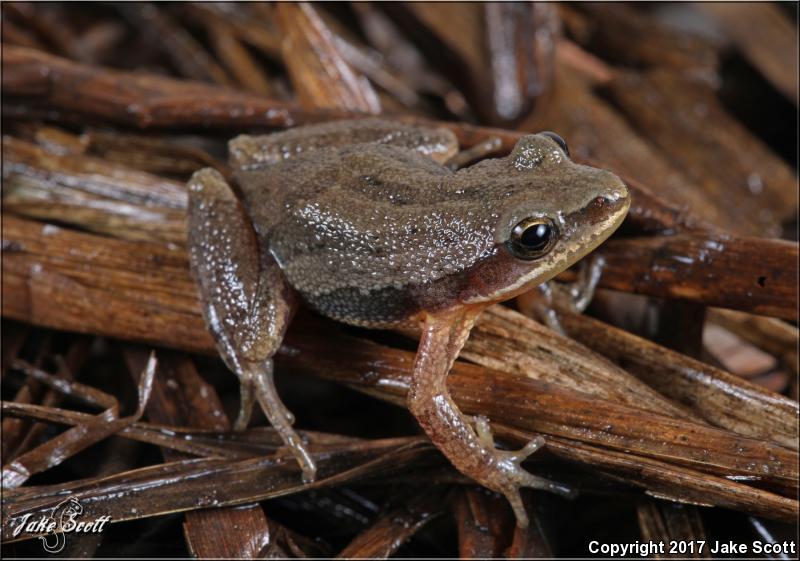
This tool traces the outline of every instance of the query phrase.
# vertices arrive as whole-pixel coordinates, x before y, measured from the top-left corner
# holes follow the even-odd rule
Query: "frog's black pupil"
[[[524,230],[519,241],[526,249],[535,250],[540,250],[547,246],[550,241],[552,230],[549,225],[543,223],[533,225]]]
[[[532,217],[521,221],[513,230],[506,246],[512,254],[521,259],[530,260],[539,258],[546,254],[553,247],[553,243],[559,234],[556,226],[549,218],[536,218]]]

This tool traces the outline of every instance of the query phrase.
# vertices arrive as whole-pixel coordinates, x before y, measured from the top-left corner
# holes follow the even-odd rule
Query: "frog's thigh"
[[[216,170],[204,169],[194,174],[189,183],[189,243],[191,268],[199,288],[206,322],[216,338],[219,350],[230,367],[238,373],[242,370],[243,362],[262,362],[270,358],[279,347],[292,311],[292,297],[278,266],[270,255],[260,251],[258,241],[247,214],[224,178]]]

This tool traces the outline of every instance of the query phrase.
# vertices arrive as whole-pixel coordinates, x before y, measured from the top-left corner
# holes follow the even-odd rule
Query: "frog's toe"
[[[251,418],[256,398],[253,384],[251,380],[240,380],[240,409],[234,425],[234,431],[242,431],[246,429]]]
[[[573,499],[577,495],[574,489],[558,483],[532,474],[522,468],[521,463],[545,444],[544,438],[539,436],[528,442],[521,450],[513,451],[495,450],[496,457],[500,466],[501,478],[497,489],[505,495],[515,513],[518,526],[523,527],[527,526],[528,521],[519,491],[521,487],[526,487],[548,491]]]
[[[521,469],[519,477],[515,477],[516,482],[509,482],[501,491],[508,501],[515,515],[518,527],[525,528],[529,525],[529,521],[520,492],[520,488],[525,487],[529,487],[562,493],[566,490],[573,494],[572,490],[558,484],[545,479],[534,476]]]
[[[282,449],[287,451],[293,456],[300,466],[302,474],[302,479],[304,483],[311,483],[316,480],[317,468],[316,463],[310,453],[306,445],[296,433],[285,438],[285,445]]]
[[[542,477],[536,476],[526,471],[516,464],[510,478],[515,488],[526,487],[543,490],[561,495],[567,498],[575,498],[578,492],[573,488],[567,486]]]
[[[487,448],[492,449],[494,448],[494,440],[488,418],[482,415],[478,415],[471,418],[477,435],[482,445]]]
[[[314,481],[316,477],[316,464],[301,436],[291,427],[294,422],[294,416],[281,401],[274,384],[272,359],[270,359],[262,363],[249,365],[249,373],[253,378],[255,395],[270,423],[281,437],[283,441],[297,461],[301,468],[304,482],[308,483]]]
[[[546,440],[541,436],[537,436],[520,449],[516,451],[495,450],[498,458],[503,466],[503,470],[509,472],[510,480],[518,486],[535,488],[555,493],[572,499],[578,494],[575,490],[569,487],[532,474],[525,470],[521,464],[530,456],[544,446]]]
[[[529,524],[529,520],[522,499],[518,486],[512,486],[502,492],[508,501],[515,515],[517,526],[521,528],[527,528]]]
[[[572,499],[576,494],[574,490],[566,486],[532,474],[525,470],[521,464],[545,445],[545,439],[541,436],[535,437],[519,450],[500,450],[495,447],[494,439],[489,420],[486,416],[476,415],[468,418],[478,438],[479,443],[485,450],[493,452],[494,460],[493,467],[488,479],[475,478],[488,487],[505,495],[514,511],[519,527],[527,527],[528,520],[520,493],[520,488],[528,487],[555,493]]]
[[[520,493],[520,488],[526,487],[548,491],[573,499],[576,495],[575,490],[566,486],[532,474],[523,469],[516,461],[512,461],[513,468],[507,467],[503,470],[506,477],[498,490],[505,496],[513,510],[519,527],[524,528],[528,526],[528,519]]]
[[[528,442],[524,447],[516,451],[510,451],[498,450],[497,452],[500,457],[512,462],[516,465],[518,465],[537,451],[544,446],[545,442],[544,438],[541,436],[537,436],[537,437]]]
[[[315,482],[317,469],[316,464],[309,450],[307,445],[299,435],[284,420],[288,421],[291,417],[292,422],[294,419],[290,412],[288,418],[274,409],[264,410],[273,426],[281,436],[285,444],[285,448],[296,460],[301,468],[302,478],[305,483]]]
[[[188,181],[188,190],[190,201],[211,201],[216,200],[231,201],[236,200],[236,196],[221,173],[213,168],[204,168],[195,172]]]
[[[488,418],[479,414],[471,418],[474,427],[482,446],[493,451],[504,475],[508,475],[507,482],[501,485],[503,492],[509,499],[517,515],[521,506],[521,500],[518,505],[514,505],[518,492],[518,487],[530,487],[549,491],[570,497],[574,495],[573,489],[531,474],[522,468],[521,463],[545,445],[545,439],[541,436],[537,436],[520,449],[513,451],[501,450],[494,447],[494,440]]]
[[[312,483],[316,480],[317,470],[316,464],[309,454],[305,447],[300,447],[302,448],[292,450],[296,458],[301,467],[303,483]]]

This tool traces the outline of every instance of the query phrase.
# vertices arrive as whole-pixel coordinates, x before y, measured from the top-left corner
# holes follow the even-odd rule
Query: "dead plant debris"
[[[796,130],[797,106],[797,11],[791,4],[678,4],[230,3],[86,4],[6,2],[2,5],[2,482],[2,556],[42,556],[41,532],[15,531],[22,520],[51,515],[54,507],[75,498],[85,519],[111,516],[103,533],[66,534],[63,556],[324,557],[584,557],[590,540],[790,541],[798,518],[798,283]],[[620,231],[596,252],[604,267],[595,299],[584,316],[560,310],[561,335],[528,317],[529,302],[492,307],[480,318],[448,380],[453,397],[465,413],[488,416],[499,441],[513,447],[541,435],[547,444],[528,464],[529,470],[579,490],[574,502],[534,491],[523,494],[532,524],[521,531],[504,499],[473,485],[447,464],[404,410],[415,335],[351,329],[303,311],[294,322],[277,358],[278,383],[318,464],[318,479],[309,485],[263,418],[244,433],[229,430],[239,393],[203,323],[186,255],[185,180],[199,167],[212,166],[229,178],[225,142],[237,134],[375,114],[405,122],[435,122],[454,131],[463,149],[454,166],[508,151],[525,131],[555,130],[569,142],[573,159],[613,170],[626,180],[634,196],[630,214]],[[580,273],[567,270],[557,280],[567,284]]]

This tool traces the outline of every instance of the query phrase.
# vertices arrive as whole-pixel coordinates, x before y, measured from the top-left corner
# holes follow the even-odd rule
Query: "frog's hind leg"
[[[502,140],[496,136],[492,136],[478,143],[470,148],[458,152],[445,161],[444,165],[453,171],[455,171],[477,160],[482,159],[498,151],[502,148]]]
[[[518,451],[503,451],[495,448],[488,420],[478,417],[474,419],[475,429],[471,426],[469,420],[458,408],[450,396],[446,386],[446,376],[461,349],[480,310],[468,308],[463,310],[425,316],[419,348],[416,356],[408,398],[409,408],[429,437],[458,470],[486,487],[504,494],[514,509],[519,527],[525,527],[528,522],[519,491],[520,487],[533,487],[569,496],[573,493],[563,486],[533,475],[522,469],[521,462],[544,444],[540,436]]]
[[[303,442],[292,428],[293,417],[279,399],[272,380],[272,358],[279,347],[294,308],[293,296],[273,258],[259,249],[259,244],[249,218],[235,195],[220,173],[210,169],[203,169],[194,174],[189,183],[188,227],[191,270],[200,291],[204,319],[216,340],[219,351],[229,368],[239,377],[241,386],[241,408],[235,427],[240,430],[246,428],[255,400],[260,403],[267,417],[302,466],[305,480],[313,480],[316,467]]]

